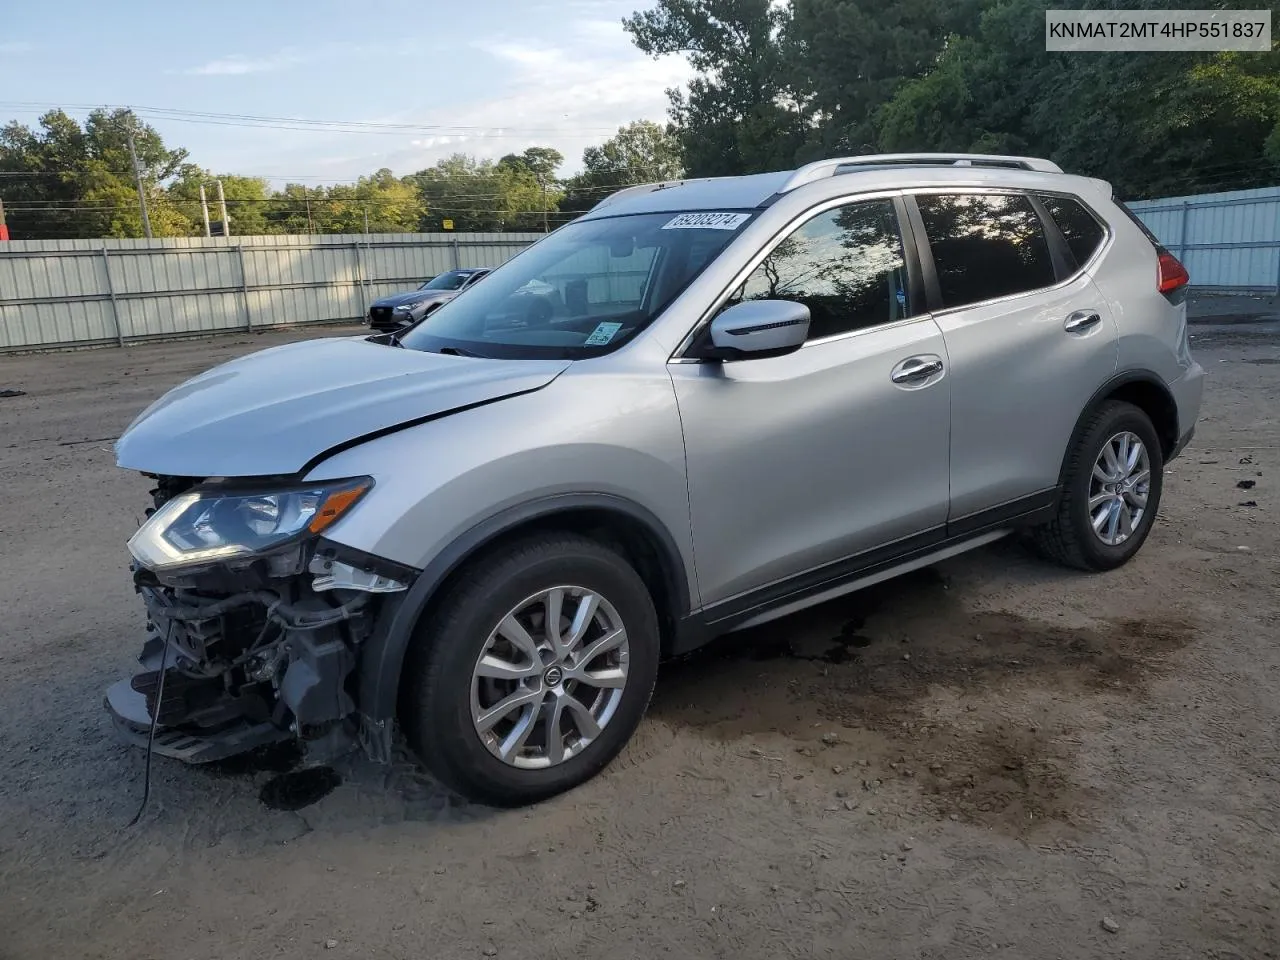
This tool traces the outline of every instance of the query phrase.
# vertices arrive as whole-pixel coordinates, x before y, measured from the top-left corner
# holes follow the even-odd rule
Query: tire
[[[1162,493],[1163,453],[1158,435],[1149,417],[1138,406],[1122,401],[1106,401],[1085,419],[1072,440],[1064,466],[1056,517],[1032,531],[1033,542],[1043,556],[1067,566],[1088,571],[1107,571],[1123,565],[1136,554],[1149,534],[1158,510]],[[1098,487],[1094,473],[1094,466],[1104,454],[1104,446],[1127,433],[1141,441],[1148,465],[1149,478],[1143,511],[1121,543],[1105,543],[1104,536],[1110,528],[1108,516],[1101,533],[1095,531],[1089,503],[1091,495],[1104,496],[1107,491]],[[1124,495],[1124,504],[1135,503],[1131,495]]]
[[[658,618],[650,594],[638,574],[620,555],[595,541],[574,534],[550,532],[519,541],[483,555],[459,572],[419,628],[407,661],[401,700],[401,719],[409,744],[434,777],[469,800],[507,808],[538,802],[585,782],[610,763],[631,737],[646,710],[656,679],[660,649]],[[540,675],[498,679],[476,673],[497,663],[505,669],[535,670],[527,640],[552,645],[551,637],[538,623],[549,620],[550,590],[567,585],[583,593],[562,592],[561,603],[564,642],[573,642],[573,623],[585,592],[598,597],[577,651],[606,646],[620,625],[626,640],[587,662],[559,661],[551,649],[534,650],[543,658]],[[502,716],[488,732],[480,731],[484,717],[518,694],[531,700]],[[514,617],[526,629],[518,644],[507,639],[520,633],[497,628]],[[563,758],[554,762],[555,746],[550,730],[555,716]],[[591,684],[608,675],[618,692]],[[549,671],[557,663],[565,666],[559,684]],[[513,746],[527,728],[525,746]],[[506,760],[499,756],[504,745],[512,748]],[[590,724],[598,722],[599,731],[589,738]],[[580,700],[575,708],[565,696]]]

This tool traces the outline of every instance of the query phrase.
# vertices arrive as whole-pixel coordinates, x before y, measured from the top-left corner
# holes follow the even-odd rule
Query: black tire
[[[642,579],[621,555],[591,539],[568,533],[546,533],[506,545],[473,561],[454,577],[440,601],[419,628],[407,661],[401,700],[401,720],[409,744],[435,778],[470,800],[508,808],[538,802],[578,785],[596,775],[613,760],[634,733],[648,705],[657,674],[660,651],[659,621],[650,595]],[[626,630],[629,653],[626,685],[611,717],[598,736],[577,753],[557,765],[542,769],[519,769],[491,754],[472,722],[471,701],[473,671],[491,632],[508,612],[537,592],[565,583],[584,587],[604,597],[618,613]]]
[[[1146,413],[1133,404],[1115,400],[1104,402],[1085,419],[1072,439],[1062,473],[1061,489],[1056,516],[1049,522],[1032,530],[1033,543],[1043,556],[1067,566],[1089,571],[1107,571],[1123,565],[1138,552],[1151,530],[1159,508],[1162,490],[1163,451],[1158,434]],[[1150,468],[1150,485],[1144,513],[1128,538],[1118,545],[1109,545],[1096,535],[1091,525],[1088,504],[1093,466],[1107,441],[1125,430],[1137,436],[1147,450]]]

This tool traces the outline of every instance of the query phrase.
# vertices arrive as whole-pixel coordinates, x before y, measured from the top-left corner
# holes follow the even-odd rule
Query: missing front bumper
[[[293,735],[270,724],[239,720],[216,729],[200,730],[189,727],[157,727],[151,749],[157,754],[193,764],[209,763],[247,752],[261,746],[290,739]],[[104,703],[118,736],[127,744],[146,749],[152,723],[146,696],[134,689],[130,680],[122,680],[108,688]]]

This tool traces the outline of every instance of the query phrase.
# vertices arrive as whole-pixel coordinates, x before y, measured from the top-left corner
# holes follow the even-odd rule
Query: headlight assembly
[[[190,491],[167,502],[148,519],[127,544],[133,557],[147,569],[159,570],[262,554],[293,541],[317,535],[344,515],[373,485],[371,477],[350,480],[328,481],[283,490],[255,492],[211,489]]]

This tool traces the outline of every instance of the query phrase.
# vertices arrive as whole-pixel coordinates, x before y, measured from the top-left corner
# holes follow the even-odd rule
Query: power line
[[[339,133],[372,133],[396,135],[415,133],[451,135],[507,137],[522,133],[551,133],[563,135],[573,133],[617,133],[617,127],[537,127],[513,125],[480,125],[380,122],[374,121],[324,120],[307,118],[270,116],[185,110],[174,108],[119,104],[65,104],[31,101],[0,101],[0,108],[27,111],[40,109],[103,110],[128,110],[140,117],[206,124]]]

